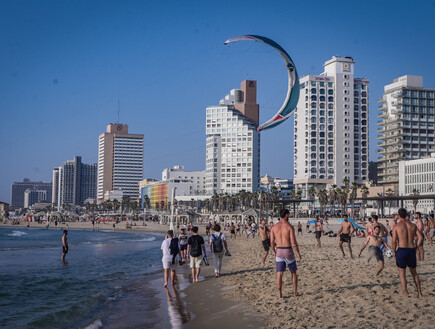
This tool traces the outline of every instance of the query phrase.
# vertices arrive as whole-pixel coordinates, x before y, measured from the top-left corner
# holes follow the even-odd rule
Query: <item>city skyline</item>
[[[197,171],[205,170],[205,107],[217,104],[223,95],[247,78],[258,82],[257,99],[260,106],[260,122],[274,114],[284,99],[287,86],[287,77],[278,54],[255,43],[223,45],[228,38],[244,34],[259,34],[275,39],[292,56],[301,77],[322,72],[321,64],[335,55],[352,56],[357,64],[355,75],[370,80],[369,120],[370,160],[377,160],[377,133],[378,99],[382,97],[385,85],[401,75],[422,75],[424,86],[435,88],[434,64],[432,60],[435,48],[429,36],[433,34],[432,17],[435,7],[434,3],[417,1],[411,6],[405,1],[367,2],[360,4],[338,1],[331,4],[314,0],[308,9],[301,3],[254,4],[242,1],[236,2],[223,1],[218,4],[193,3],[189,6],[172,1],[153,4],[138,2],[76,2],[72,3],[16,1],[5,1],[0,4],[0,39],[6,50],[0,54],[1,88],[3,92],[0,104],[3,125],[0,133],[3,149],[0,164],[0,201],[9,202],[12,183],[27,177],[34,181],[50,182],[53,168],[75,155],[79,155],[88,163],[97,163],[99,134],[108,124],[118,122],[118,100],[120,111],[119,121],[129,125],[131,131],[144,135],[145,153],[144,178],[159,178],[162,170],[178,165]],[[261,134],[261,176],[268,174],[285,178],[293,177],[293,117],[280,126]]]

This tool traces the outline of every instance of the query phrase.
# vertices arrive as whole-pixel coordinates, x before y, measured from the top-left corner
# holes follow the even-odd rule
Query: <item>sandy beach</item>
[[[283,281],[283,300],[277,300],[275,261],[270,253],[263,268],[261,261],[264,251],[259,237],[247,239],[245,235],[234,240],[227,240],[233,257],[224,257],[223,274],[220,278],[214,279],[211,256],[209,266],[202,268],[202,281],[182,289],[182,298],[186,301],[188,309],[192,314],[191,320],[183,327],[190,328],[215,327],[237,328],[241,327],[250,328],[390,328],[432,328],[435,321],[434,311],[435,299],[435,246],[431,248],[429,243],[425,243],[425,262],[419,262],[417,268],[422,284],[423,298],[418,298],[411,275],[407,272],[408,288],[410,296],[407,300],[403,296],[394,259],[386,258],[384,270],[379,277],[375,277],[376,263],[373,259],[366,265],[367,248],[362,254],[361,259],[356,257],[365,238],[352,238],[352,247],[355,258],[351,259],[345,246],[346,258],[343,258],[338,247],[339,238],[322,237],[322,249],[317,249],[314,234],[306,232],[304,227],[303,237],[297,237],[303,259],[298,264],[299,286],[300,297],[293,298],[290,274],[285,275]],[[115,230],[159,232],[165,233],[169,227],[150,222],[144,227],[141,223],[131,229],[125,229],[125,223],[119,223]],[[70,229],[92,229],[92,223],[67,223]],[[189,270],[187,266],[177,270],[178,275],[190,280]],[[112,230],[112,224],[100,224],[100,230]],[[335,233],[340,225],[330,225]],[[31,227],[43,227],[39,224],[30,223]],[[204,235],[203,229],[199,232]]]
[[[218,279],[225,288],[224,297],[251,306],[252,310],[259,312],[267,319],[265,323],[266,328],[423,328],[432,328],[435,321],[434,311],[435,299],[435,248],[426,243],[425,262],[420,262],[417,268],[422,284],[423,298],[419,299],[411,275],[407,272],[408,287],[410,298],[403,298],[397,270],[394,260],[386,258],[384,270],[379,277],[375,277],[376,263],[373,258],[368,266],[366,263],[367,249],[362,253],[361,258],[350,259],[345,245],[346,258],[343,258],[338,247],[339,239],[322,236],[322,249],[317,249],[314,234],[304,232],[304,237],[297,237],[303,259],[298,264],[299,285],[298,289],[302,296],[293,298],[290,274],[285,275],[283,282],[283,300],[277,300],[275,261],[269,254],[264,269],[260,261],[264,252],[259,238],[238,238],[230,242],[233,257],[226,257],[224,273],[228,274]],[[352,238],[353,256],[358,254],[364,238]]]

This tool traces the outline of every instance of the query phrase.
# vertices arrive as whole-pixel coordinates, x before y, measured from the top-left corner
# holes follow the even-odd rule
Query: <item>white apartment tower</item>
[[[435,151],[434,134],[434,93],[435,89],[423,88],[423,77],[406,75],[399,78],[395,79],[393,83],[384,87],[384,92],[383,97],[379,101],[380,119],[378,132],[379,134],[379,156],[378,175],[380,178],[379,183],[392,186],[398,186],[399,182],[399,160],[406,160],[419,159],[429,155]]]
[[[246,80],[241,83],[241,89],[234,89],[216,106],[206,107],[206,132],[207,136],[206,145],[206,190],[209,195],[222,193],[235,194],[242,190],[254,192],[258,189],[260,176],[260,136],[257,131],[259,114],[259,107],[256,103],[256,81]]]
[[[196,195],[201,194],[206,194],[205,187],[205,171],[189,171],[185,170],[184,166],[175,166],[172,168],[167,168],[162,171],[162,181],[167,181],[171,179],[176,180],[189,180],[193,183],[193,187],[192,194]]]
[[[127,196],[135,200],[139,197],[139,183],[143,178],[144,144],[144,136],[139,134],[128,134],[128,125],[124,124],[109,124],[107,127],[107,132],[100,135],[99,138],[98,163],[98,177],[97,196],[98,202],[102,202],[106,191],[122,190],[123,196]]]
[[[355,182],[361,184],[368,179],[369,147],[369,134],[368,130],[369,112],[368,90],[369,82],[366,78],[354,78],[354,60],[349,57],[335,57],[324,63],[324,73],[317,75],[310,75],[300,78],[300,96],[294,118],[295,122],[294,127],[295,142],[294,147],[294,183],[296,187],[302,190],[304,196],[311,187],[324,188],[331,185],[341,186],[346,177],[350,183]]]

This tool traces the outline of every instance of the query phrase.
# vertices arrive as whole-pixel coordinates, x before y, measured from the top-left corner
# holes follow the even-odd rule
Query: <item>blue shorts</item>
[[[382,252],[382,253],[386,252],[386,248],[384,244],[382,244],[380,248],[380,249]],[[384,243],[388,243],[388,237],[380,237],[386,242]]]
[[[397,267],[404,269],[406,269],[406,267],[415,268],[416,268],[417,264],[416,255],[416,249],[414,248],[398,248],[396,252],[396,263]]]
[[[286,265],[288,265],[288,267],[291,273],[295,273],[297,270],[296,259],[290,260],[278,257],[276,257],[276,268],[277,272],[285,272],[286,270]]]

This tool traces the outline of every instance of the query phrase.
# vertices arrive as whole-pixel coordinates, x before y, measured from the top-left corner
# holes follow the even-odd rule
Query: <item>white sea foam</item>
[[[95,320],[94,322],[87,326],[82,329],[97,329],[103,327],[103,325],[100,319]]]
[[[16,230],[12,231],[12,233],[6,235],[11,236],[18,237],[20,236],[27,235],[27,233],[21,231],[17,231]]]

